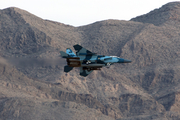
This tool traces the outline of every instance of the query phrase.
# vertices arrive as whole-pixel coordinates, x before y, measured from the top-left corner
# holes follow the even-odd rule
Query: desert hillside
[[[0,101],[0,120],[55,120],[59,119],[66,120],[85,120],[83,119],[92,120],[140,120],[163,119],[180,119],[180,83],[180,6],[180,2],[171,2],[144,15],[133,18],[129,21],[111,20],[106,20],[83,26],[75,27],[52,21],[42,19],[24,10],[17,8],[9,8],[0,10]],[[63,72],[66,61],[60,57],[59,51],[65,51],[67,47],[73,49],[74,44],[79,44],[91,51],[103,55],[112,55],[131,60],[133,63],[123,64],[117,64],[113,65],[109,68],[104,68],[100,71],[94,71],[87,77],[80,77],[78,68],[73,70],[67,74]]]

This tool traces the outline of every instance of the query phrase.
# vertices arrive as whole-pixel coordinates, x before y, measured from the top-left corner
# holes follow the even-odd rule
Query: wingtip
[[[75,50],[78,50],[83,49],[81,48],[83,47],[78,44],[77,44],[73,46]]]
[[[74,44],[76,45],[72,45],[75,46],[80,45],[78,44]]]

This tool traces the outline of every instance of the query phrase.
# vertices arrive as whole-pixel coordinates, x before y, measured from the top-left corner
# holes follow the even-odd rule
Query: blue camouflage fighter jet
[[[64,72],[68,73],[69,72],[75,67],[79,67],[80,69],[80,75],[85,77],[89,75],[93,70],[100,70],[100,68],[105,67],[111,67],[109,66],[115,63],[129,63],[132,61],[121,58],[120,58],[116,56],[109,56],[101,55],[97,55],[97,53],[93,53],[90,51],[77,44],[73,46],[76,51],[76,54],[69,48],[66,49],[66,53],[62,51],[60,51],[62,58],[66,58],[67,64],[68,65],[64,66]]]

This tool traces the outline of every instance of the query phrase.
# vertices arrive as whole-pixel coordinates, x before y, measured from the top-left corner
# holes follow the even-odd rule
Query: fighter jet
[[[110,65],[111,65],[115,63],[129,63],[132,61],[128,60],[115,56],[109,56],[101,55],[97,55],[97,53],[94,53],[88,50],[77,44],[73,46],[76,51],[76,54],[69,48],[66,49],[66,53],[62,51],[60,51],[61,56],[62,58],[66,58],[67,64],[68,65],[64,66],[64,72],[68,73],[69,72],[75,67],[79,67],[80,69],[80,75],[85,77],[89,75],[93,70],[99,70],[103,67],[108,67],[109,69]]]

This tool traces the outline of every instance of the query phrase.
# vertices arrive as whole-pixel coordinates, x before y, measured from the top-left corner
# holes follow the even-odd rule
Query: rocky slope
[[[0,78],[0,119],[15,119],[19,120],[30,119],[82,119],[108,119],[129,120],[140,119],[144,120],[153,119],[180,119],[179,109],[180,101],[179,96],[180,87],[179,83],[180,61],[180,35],[179,20],[180,2],[173,2],[165,5],[158,9],[154,10],[147,14],[134,18],[130,21],[108,20],[97,22],[89,25],[78,27],[74,27],[51,21],[44,20],[25,11],[17,8],[8,8],[0,11]],[[59,57],[59,51],[70,48],[77,43],[98,54],[113,55],[132,60],[132,63],[123,65],[116,64],[108,69],[104,68],[100,71],[95,71],[86,78],[79,76],[79,70],[75,69],[66,75],[63,71],[63,66],[67,63]]]

